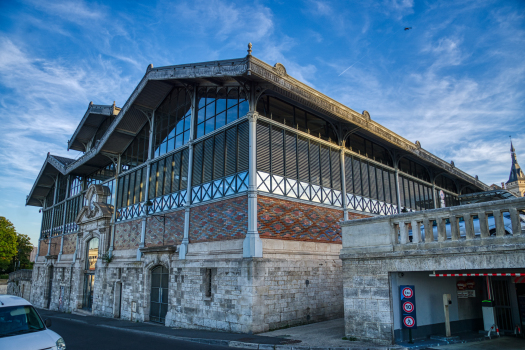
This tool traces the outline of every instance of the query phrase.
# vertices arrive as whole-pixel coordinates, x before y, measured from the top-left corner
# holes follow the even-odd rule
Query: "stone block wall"
[[[18,296],[30,301],[31,293],[32,270],[19,270],[9,274],[9,278],[7,282],[7,289],[6,294]]]
[[[254,297],[253,274],[253,266],[250,261],[240,259],[207,261],[207,263],[174,261],[171,268],[169,297],[170,305],[166,322],[168,326],[198,329],[213,329],[231,332],[259,332],[263,330],[256,327],[253,322],[254,313],[252,309],[252,301]],[[206,268],[211,270],[211,296],[206,297]]]
[[[291,260],[264,259],[258,263],[258,277],[260,285],[257,290],[260,297],[261,309],[264,313],[264,326],[269,330],[277,329],[287,326],[294,326],[343,317],[343,287],[341,277],[341,261],[332,259],[327,260],[321,259],[304,258]]]
[[[183,208],[182,210],[177,210],[177,211],[165,214],[165,217],[161,216],[151,217],[147,219],[146,233],[145,238],[145,246],[148,247],[169,245],[180,244],[184,235],[184,222],[185,212]]]
[[[342,271],[343,271],[344,301],[345,335],[352,336],[381,344],[390,344],[393,338],[393,332],[391,310],[391,304],[390,287],[388,270],[383,267],[380,261],[373,261],[343,260]]]
[[[234,198],[223,200],[208,204],[192,207],[190,214],[190,221],[189,238],[190,242],[204,242],[233,239],[240,239],[245,237],[248,225],[248,199],[246,195]]]

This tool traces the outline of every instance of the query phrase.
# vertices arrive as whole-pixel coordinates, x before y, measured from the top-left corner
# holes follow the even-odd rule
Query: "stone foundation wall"
[[[225,242],[211,242],[203,243],[214,256],[195,256],[190,259],[178,260],[178,253],[145,253],[140,261],[133,261],[136,256],[131,249],[128,256],[120,255],[107,265],[99,259],[96,269],[93,314],[106,317],[118,317],[129,320],[148,321],[150,310],[151,270],[157,266],[163,265],[169,268],[169,303],[166,326],[200,329],[211,329],[234,332],[256,333],[282,327],[315,322],[342,316],[342,298],[341,263],[337,258],[339,245],[323,243],[291,242],[281,250],[274,246],[279,240],[270,240],[273,245],[268,247],[267,251],[280,251],[276,256],[287,254],[287,258],[271,258],[242,259],[242,248],[234,256],[230,253],[224,253]],[[84,262],[79,259],[73,263],[57,262],[53,260],[35,264],[32,299],[37,307],[47,307],[50,265],[53,270],[50,309],[68,312],[81,308],[84,280]],[[211,272],[211,296],[206,295],[208,268]],[[231,249],[242,246],[242,240],[230,241]],[[312,252],[311,256],[297,254],[300,250]]]

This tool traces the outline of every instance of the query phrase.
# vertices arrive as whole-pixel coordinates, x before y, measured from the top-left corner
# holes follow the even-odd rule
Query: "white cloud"
[[[33,57],[5,37],[0,37],[0,85],[13,92],[3,96],[0,101],[0,122],[2,126],[3,136],[0,140],[0,179],[0,187],[15,186],[28,192],[48,152],[72,158],[76,157],[76,152],[66,152],[68,138],[72,135],[88,104],[90,97],[97,103],[110,104],[114,99],[123,101],[127,96],[123,92],[123,83],[127,90],[133,89],[129,85],[129,78],[118,76],[118,70],[110,64],[99,58],[92,66],[84,65],[80,62],[74,67],[69,67],[58,60],[49,60]]]

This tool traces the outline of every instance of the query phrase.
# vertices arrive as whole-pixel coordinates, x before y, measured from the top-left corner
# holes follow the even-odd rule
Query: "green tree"
[[[2,216],[0,216],[0,270],[4,271],[10,267],[12,260],[17,253],[17,233],[13,224],[9,220]]]
[[[17,252],[12,261],[12,266],[11,270],[14,271],[18,267],[21,269],[32,269],[32,264],[29,259],[33,246],[30,241],[30,237],[24,234],[17,233]]]

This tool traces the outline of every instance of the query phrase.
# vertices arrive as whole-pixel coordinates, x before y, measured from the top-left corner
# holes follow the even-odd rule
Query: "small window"
[[[205,297],[210,298],[212,295],[212,270],[210,269],[206,269],[205,272],[205,286],[204,284],[205,292]]]

